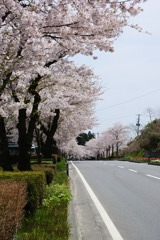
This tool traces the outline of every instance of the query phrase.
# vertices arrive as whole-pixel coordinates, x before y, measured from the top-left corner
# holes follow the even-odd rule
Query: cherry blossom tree
[[[59,0],[55,1],[49,0],[35,0],[31,1],[27,0],[0,0],[0,31],[1,35],[0,39],[1,45],[0,51],[1,55],[1,79],[0,94],[2,93],[7,85],[14,77],[14,72],[21,69],[24,73],[26,75],[24,70],[31,68],[30,74],[34,80],[34,75],[37,71],[37,68],[48,67],[60,58],[67,55],[73,55],[77,53],[92,55],[93,51],[97,49],[107,51],[113,51],[113,42],[120,34],[125,26],[129,25],[128,20],[130,16],[134,16],[141,11],[139,4],[147,0],[124,0],[126,1],[98,0],[81,0]]]
[[[95,139],[91,139],[86,145],[88,151],[90,151],[90,156],[94,156],[98,159],[102,157],[102,158],[107,157],[113,157],[115,152],[116,152],[116,156],[119,156],[119,150],[127,146],[127,144],[129,141],[129,129],[128,127],[123,125],[120,123],[116,123],[111,127],[109,128],[101,134],[99,138]]]
[[[68,159],[72,159],[72,158],[80,160],[78,159],[82,159],[80,158],[85,157],[87,154],[85,147],[81,145],[78,145],[76,139],[71,139],[73,140],[68,141],[66,145],[62,147],[61,145],[61,151],[65,152],[65,155],[66,153]]]
[[[91,157],[91,156],[96,158],[98,159],[99,154],[102,148],[101,144],[99,140],[100,139],[93,139],[89,140],[86,144],[86,150],[87,152],[89,157]]]
[[[123,147],[125,147],[129,140],[129,137],[128,132],[129,128],[128,127],[123,125],[120,123],[116,123],[113,125],[114,126],[110,128],[103,134],[106,135],[105,138],[108,138],[111,146],[112,146],[112,153],[114,150],[115,147],[116,156],[119,156],[119,149]]]
[[[55,145],[55,141],[53,138],[58,126],[58,132],[66,138],[67,135],[70,139],[77,136],[79,132],[83,130],[93,126],[95,122],[93,115],[94,110],[93,109],[95,101],[96,101],[101,93],[101,88],[97,82],[97,77],[94,76],[93,71],[84,66],[76,67],[74,63],[62,60],[53,65],[51,70],[53,74],[47,75],[41,80],[41,82],[37,88],[37,93],[40,99],[44,99],[37,105],[37,113],[36,117],[34,112],[33,118],[37,118],[37,123],[40,124],[40,128],[43,133],[45,142],[43,146],[45,150],[46,156],[50,156],[53,150],[52,145]],[[20,109],[18,117],[18,108],[16,118],[19,117],[19,137],[22,136],[23,146],[23,154],[28,151],[27,146],[28,144],[25,139],[29,141],[25,135],[30,131],[30,125],[34,121],[28,121],[28,130],[26,127],[27,113],[32,119],[32,101],[28,101],[27,112],[26,109]],[[27,95],[22,95],[17,93],[17,98]],[[26,98],[23,100],[25,104]],[[61,122],[58,125],[58,120]],[[59,116],[61,111],[61,117]]]
[[[54,134],[55,134],[58,127],[58,131],[57,140],[63,142],[66,136],[71,139],[76,137],[80,131],[87,129],[95,124],[95,121],[93,117],[94,107],[95,102],[99,97],[102,93],[101,88],[97,81],[97,77],[93,75],[93,71],[84,66],[76,67],[74,63],[66,61],[61,61],[53,66],[54,74],[54,78],[59,80],[57,82],[51,79],[49,84],[48,82],[46,86],[42,91],[42,96],[47,91],[47,98],[41,102],[39,107],[41,124],[41,128],[46,136],[47,135],[45,146],[48,156],[51,155]],[[51,117],[55,107],[58,114],[58,118],[55,118],[55,116]],[[48,131],[49,128],[54,131]],[[48,138],[50,139],[48,142]],[[55,68],[57,71],[56,73]]]
[[[113,42],[122,32],[123,28],[128,25],[128,20],[130,16],[134,16],[140,12],[139,3],[144,2],[143,0],[113,1],[109,0],[87,0],[80,1],[78,0],[59,0],[55,1],[49,0],[0,0],[0,76],[0,100],[1,104],[0,115],[2,127],[5,127],[5,118],[8,118],[10,112],[4,107],[9,104],[11,109],[16,108],[16,114],[18,118],[19,141],[20,151],[26,163],[25,167],[20,166],[20,169],[30,169],[29,160],[25,159],[26,153],[30,148],[34,130],[38,117],[38,106],[42,100],[38,88],[41,82],[47,76],[52,73],[52,65],[61,59],[67,56],[73,56],[78,53],[92,55],[94,50],[98,49],[104,51],[108,52],[113,52]],[[28,126],[26,126],[27,112],[30,112],[30,116],[28,119]],[[139,28],[131,25],[130,27]],[[21,140],[25,137],[25,141]],[[17,115],[17,108],[19,111]]]

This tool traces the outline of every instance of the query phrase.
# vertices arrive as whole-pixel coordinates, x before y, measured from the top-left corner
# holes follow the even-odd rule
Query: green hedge
[[[46,181],[48,185],[53,181],[55,173],[55,166],[52,164],[33,164],[32,167],[33,170],[36,171],[41,171],[45,172],[46,177]]]
[[[32,213],[38,208],[42,205],[42,201],[45,195],[45,191],[46,181],[45,173],[41,171],[29,171],[25,172],[0,172],[0,182],[1,180],[10,179],[16,181],[26,181],[28,186],[27,188],[28,196],[28,202],[25,209],[27,212]]]

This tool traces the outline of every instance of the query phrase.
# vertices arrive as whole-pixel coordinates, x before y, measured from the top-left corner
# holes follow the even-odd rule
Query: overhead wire
[[[106,121],[109,120],[115,120],[127,118],[132,117],[130,116],[135,116],[137,114],[129,114],[131,115],[119,116],[121,117],[116,116],[112,118],[103,119]]]
[[[160,89],[156,89],[158,90],[155,90],[151,92],[141,95],[129,100],[127,100],[123,102],[111,105],[100,109],[97,109],[97,111],[99,111],[107,109],[121,105],[126,103],[131,102],[140,98],[147,96],[156,92],[160,91]]]

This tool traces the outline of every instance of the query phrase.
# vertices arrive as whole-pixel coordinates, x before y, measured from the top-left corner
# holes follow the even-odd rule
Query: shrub
[[[160,166],[160,160],[158,159],[154,159],[156,160],[152,160],[148,163],[151,164]]]
[[[46,181],[48,185],[53,181],[54,177],[53,171],[50,169],[46,169],[44,170],[46,177]]]
[[[28,185],[27,189],[28,193],[28,202],[25,209],[26,209],[27,212],[33,212],[42,205],[42,201],[44,197],[45,193],[45,186],[46,184],[45,173],[41,171],[39,172],[32,171],[29,171],[25,172],[0,172],[0,180],[9,179],[18,181],[22,181],[22,180],[26,181]]]
[[[55,165],[57,162],[61,162],[64,158],[60,155],[56,154],[53,154],[51,155],[52,161]]]
[[[141,151],[134,153],[136,152],[131,152],[126,154],[124,157],[124,159],[128,159],[126,160],[133,161],[138,159],[136,158],[142,158],[144,155],[144,150],[141,150]]]
[[[63,184],[63,183],[68,184],[68,177],[65,172],[61,172],[57,171],[55,176],[54,183]]]
[[[26,182],[18,181],[0,181],[0,239],[3,240],[12,240],[22,219],[23,219],[24,214],[24,210],[23,210],[27,202],[27,184]]]
[[[46,180],[46,181],[48,185],[53,181],[55,173],[55,166],[52,164],[34,164],[33,166],[32,164],[32,169],[37,171],[41,171],[45,172]]]
[[[63,205],[67,205],[71,198],[70,192],[69,189],[66,184],[52,184],[51,186],[47,188],[46,198],[43,201],[43,205],[49,208],[51,208],[57,206]]]
[[[60,171],[66,171],[67,165],[66,166],[66,162],[67,161],[63,160],[59,162],[57,162],[56,167],[57,170]]]

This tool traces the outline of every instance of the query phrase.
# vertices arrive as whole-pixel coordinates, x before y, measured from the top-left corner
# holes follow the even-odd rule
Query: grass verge
[[[33,215],[25,218],[20,229],[17,234],[16,240],[68,240],[70,231],[67,219],[68,205],[71,198],[69,187],[68,177],[67,176],[62,165],[65,166],[65,162],[61,163],[61,167],[57,167],[56,176],[53,182],[47,187],[45,200],[44,198],[43,202],[43,206]]]

